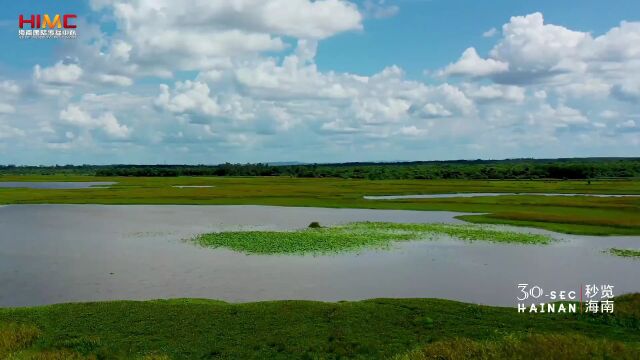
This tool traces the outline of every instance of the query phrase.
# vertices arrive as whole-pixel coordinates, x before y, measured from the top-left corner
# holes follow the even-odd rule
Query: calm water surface
[[[526,282],[557,290],[574,289],[585,283],[612,284],[616,294],[640,290],[640,261],[603,254],[602,250],[611,246],[640,248],[640,237],[610,237],[562,236],[558,243],[548,246],[504,245],[479,242],[469,243],[449,239],[400,243],[389,251],[365,251],[360,253],[326,256],[266,256],[246,255],[222,249],[205,249],[182,241],[193,235],[214,230],[247,229],[300,229],[314,220],[326,225],[355,221],[438,222],[458,222],[450,212],[435,212],[242,206],[113,206],[91,205],[12,205],[0,208],[0,306],[24,306],[76,301],[192,297],[211,298],[237,302],[279,299],[350,300],[380,297],[434,297],[497,305],[513,305],[518,283]]]
[[[83,189],[93,187],[107,187],[116,184],[116,182],[0,182],[0,188],[20,188],[43,189]]]

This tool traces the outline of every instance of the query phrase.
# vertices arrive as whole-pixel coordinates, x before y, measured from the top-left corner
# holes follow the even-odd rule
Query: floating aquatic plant
[[[407,224],[380,222],[357,222],[339,226],[314,228],[310,227],[305,229],[292,231],[237,231],[219,232],[200,235],[195,238],[195,242],[205,247],[220,248],[227,248],[249,254],[326,254],[360,250],[365,248],[384,249],[389,248],[393,242],[429,239],[433,240],[437,237],[444,236],[469,241],[484,241],[506,243],[539,244],[547,244],[553,241],[551,237],[544,235],[502,230],[491,227],[479,225],[433,224]]]

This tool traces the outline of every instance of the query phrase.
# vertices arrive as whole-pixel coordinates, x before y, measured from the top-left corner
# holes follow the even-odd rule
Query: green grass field
[[[505,243],[536,244],[548,244],[554,239],[545,235],[499,230],[476,225],[426,224],[406,224],[375,222],[361,222],[325,228],[310,228],[294,231],[235,231],[219,232],[199,235],[192,241],[203,246],[215,248],[223,247],[248,254],[295,254],[299,255],[308,254],[318,255],[362,250],[367,248],[384,249],[391,247],[394,242],[416,240],[424,240],[433,239],[439,236],[446,236],[468,241],[485,241]]]
[[[479,215],[462,216],[463,220],[479,223],[492,223],[538,227],[560,232],[581,234],[602,235],[621,234],[640,235],[640,198],[555,197],[551,196],[510,196],[471,198],[415,199],[374,201],[362,199],[363,195],[389,195],[470,192],[529,192],[616,194],[640,194],[640,180],[592,180],[590,185],[585,181],[415,180],[379,180],[307,179],[276,177],[234,178],[224,177],[196,177],[152,178],[75,176],[53,175],[49,176],[2,176],[0,181],[117,181],[118,184],[109,189],[49,190],[23,189],[0,189],[0,204],[33,204],[44,203],[77,204],[241,204],[383,209],[430,210],[444,210],[475,213]],[[171,185],[211,185],[213,188],[175,188]]]
[[[528,341],[547,344],[542,354],[553,354],[555,345],[571,349],[578,355],[590,350],[616,355],[609,358],[633,358],[640,346],[640,294],[617,297],[615,315],[558,314],[522,314],[513,308],[489,307],[435,299],[375,299],[357,302],[330,303],[303,301],[284,301],[232,304],[217,301],[192,299],[137,302],[127,301],[69,304],[30,308],[0,309],[0,358],[21,359],[65,359],[69,358],[146,359],[338,359],[342,358],[387,359],[397,356],[412,359],[420,359],[435,347],[461,349],[488,349],[498,354],[513,346],[520,350]],[[556,359],[579,359],[565,354]]]

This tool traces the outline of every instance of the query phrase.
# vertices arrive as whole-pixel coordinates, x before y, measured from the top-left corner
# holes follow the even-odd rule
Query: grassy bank
[[[590,184],[585,181],[512,181],[428,180],[384,180],[302,179],[279,177],[230,178],[212,177],[135,178],[117,177],[69,176],[52,175],[48,176],[2,176],[0,181],[118,181],[117,185],[107,189],[50,190],[42,189],[0,189],[0,204],[36,204],[47,203],[70,204],[205,204],[218,205],[239,204],[352,208],[458,211],[483,214],[465,218],[467,221],[532,226],[569,233],[598,235],[613,234],[640,234],[640,198],[555,197],[551,196],[511,196],[468,198],[413,199],[375,201],[362,199],[363,195],[391,195],[470,192],[594,193],[599,194],[640,194],[640,181],[592,180]],[[175,188],[171,185],[207,185],[213,188]]]
[[[440,346],[446,341],[451,347],[453,342],[481,342],[479,346],[501,346],[503,342],[531,335],[561,334],[565,336],[577,336],[607,344],[624,343],[626,353],[640,346],[640,294],[617,297],[615,315],[590,316],[585,314],[522,314],[511,308],[481,306],[436,299],[378,299],[356,302],[329,303],[302,301],[283,301],[237,304],[195,299],[138,302],[126,301],[68,304],[31,308],[0,309],[0,358],[13,352],[13,358],[24,359],[34,354],[66,354],[59,359],[74,356],[133,359],[150,358],[185,359],[204,358],[335,359],[342,358],[385,359],[417,351],[429,346]],[[579,354],[582,342],[568,343],[560,338],[559,343]],[[547,339],[548,346],[553,346],[556,341]]]
[[[635,360],[640,358],[640,346],[630,346],[622,342],[597,339],[592,339],[579,335],[548,334],[542,335],[536,334],[524,336],[509,336],[502,339],[478,341],[461,338],[436,342],[393,358],[393,360],[434,360],[439,359],[462,360],[524,360],[573,359],[577,360],[586,359],[604,359]]]
[[[322,254],[355,251],[367,248],[389,248],[393,242],[426,239],[433,239],[439,236],[446,236],[469,241],[486,241],[506,243],[539,244],[547,244],[553,241],[551,237],[544,235],[498,230],[475,225],[427,224],[405,224],[374,222],[360,222],[326,228],[311,228],[294,231],[235,231],[204,234],[197,237],[193,241],[203,246],[215,248],[222,247],[249,254]]]

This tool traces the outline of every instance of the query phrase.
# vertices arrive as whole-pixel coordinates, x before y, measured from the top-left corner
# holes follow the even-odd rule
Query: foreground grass
[[[455,211],[486,214],[464,219],[470,221],[539,227],[568,233],[598,235],[622,234],[629,235],[640,234],[640,197],[623,198],[529,196],[509,196],[466,198],[412,199],[376,201],[362,199],[366,195],[392,195],[477,192],[640,194],[640,180],[593,180],[590,185],[584,181],[542,181],[456,180],[386,180],[304,179],[276,177],[231,178],[209,177],[136,178],[50,175],[52,176],[0,176],[0,181],[115,181],[119,183],[108,189],[88,189],[64,190],[42,189],[0,189],[0,204],[39,204],[46,203],[69,204],[173,204],[309,206],[320,207]],[[194,186],[215,186],[211,188],[175,188],[171,185]]]
[[[439,236],[446,236],[469,241],[486,241],[508,243],[539,244],[547,244],[553,241],[551,237],[544,235],[498,230],[476,225],[426,224],[406,224],[375,222],[360,222],[326,228],[310,228],[294,231],[235,231],[204,234],[196,237],[194,241],[203,246],[215,248],[222,247],[249,254],[322,254],[361,250],[367,248],[385,249],[390,247],[393,242],[426,239],[433,239]]]
[[[640,258],[640,250],[632,249],[628,249],[613,248],[609,249],[609,253],[610,253],[617,256],[625,257]]]
[[[394,357],[394,360],[429,360],[433,359],[444,360],[491,360],[496,359],[523,360],[538,359],[542,360],[553,359],[573,359],[577,360],[586,359],[607,359],[634,360],[640,358],[640,347],[627,345],[621,342],[598,339],[591,339],[581,335],[544,334],[546,335],[535,334],[522,337],[509,336],[502,339],[478,341],[462,338],[436,342],[403,355]]]
[[[217,301],[189,299],[139,302],[127,301],[66,304],[32,308],[0,309],[0,321],[2,332],[4,357],[19,359],[103,358],[108,359],[189,359],[212,358],[245,359],[334,359],[342,358],[386,359],[418,349],[477,346],[502,349],[505,339],[518,339],[531,335],[541,335],[548,347],[559,346],[579,353],[586,340],[571,343],[578,335],[607,349],[619,347],[618,343],[624,343],[625,349],[636,349],[640,343],[640,294],[616,297],[616,309],[613,315],[591,316],[584,314],[522,314],[511,308],[481,306],[436,299],[377,299],[355,302],[330,303],[303,301],[284,301],[232,304]]]

